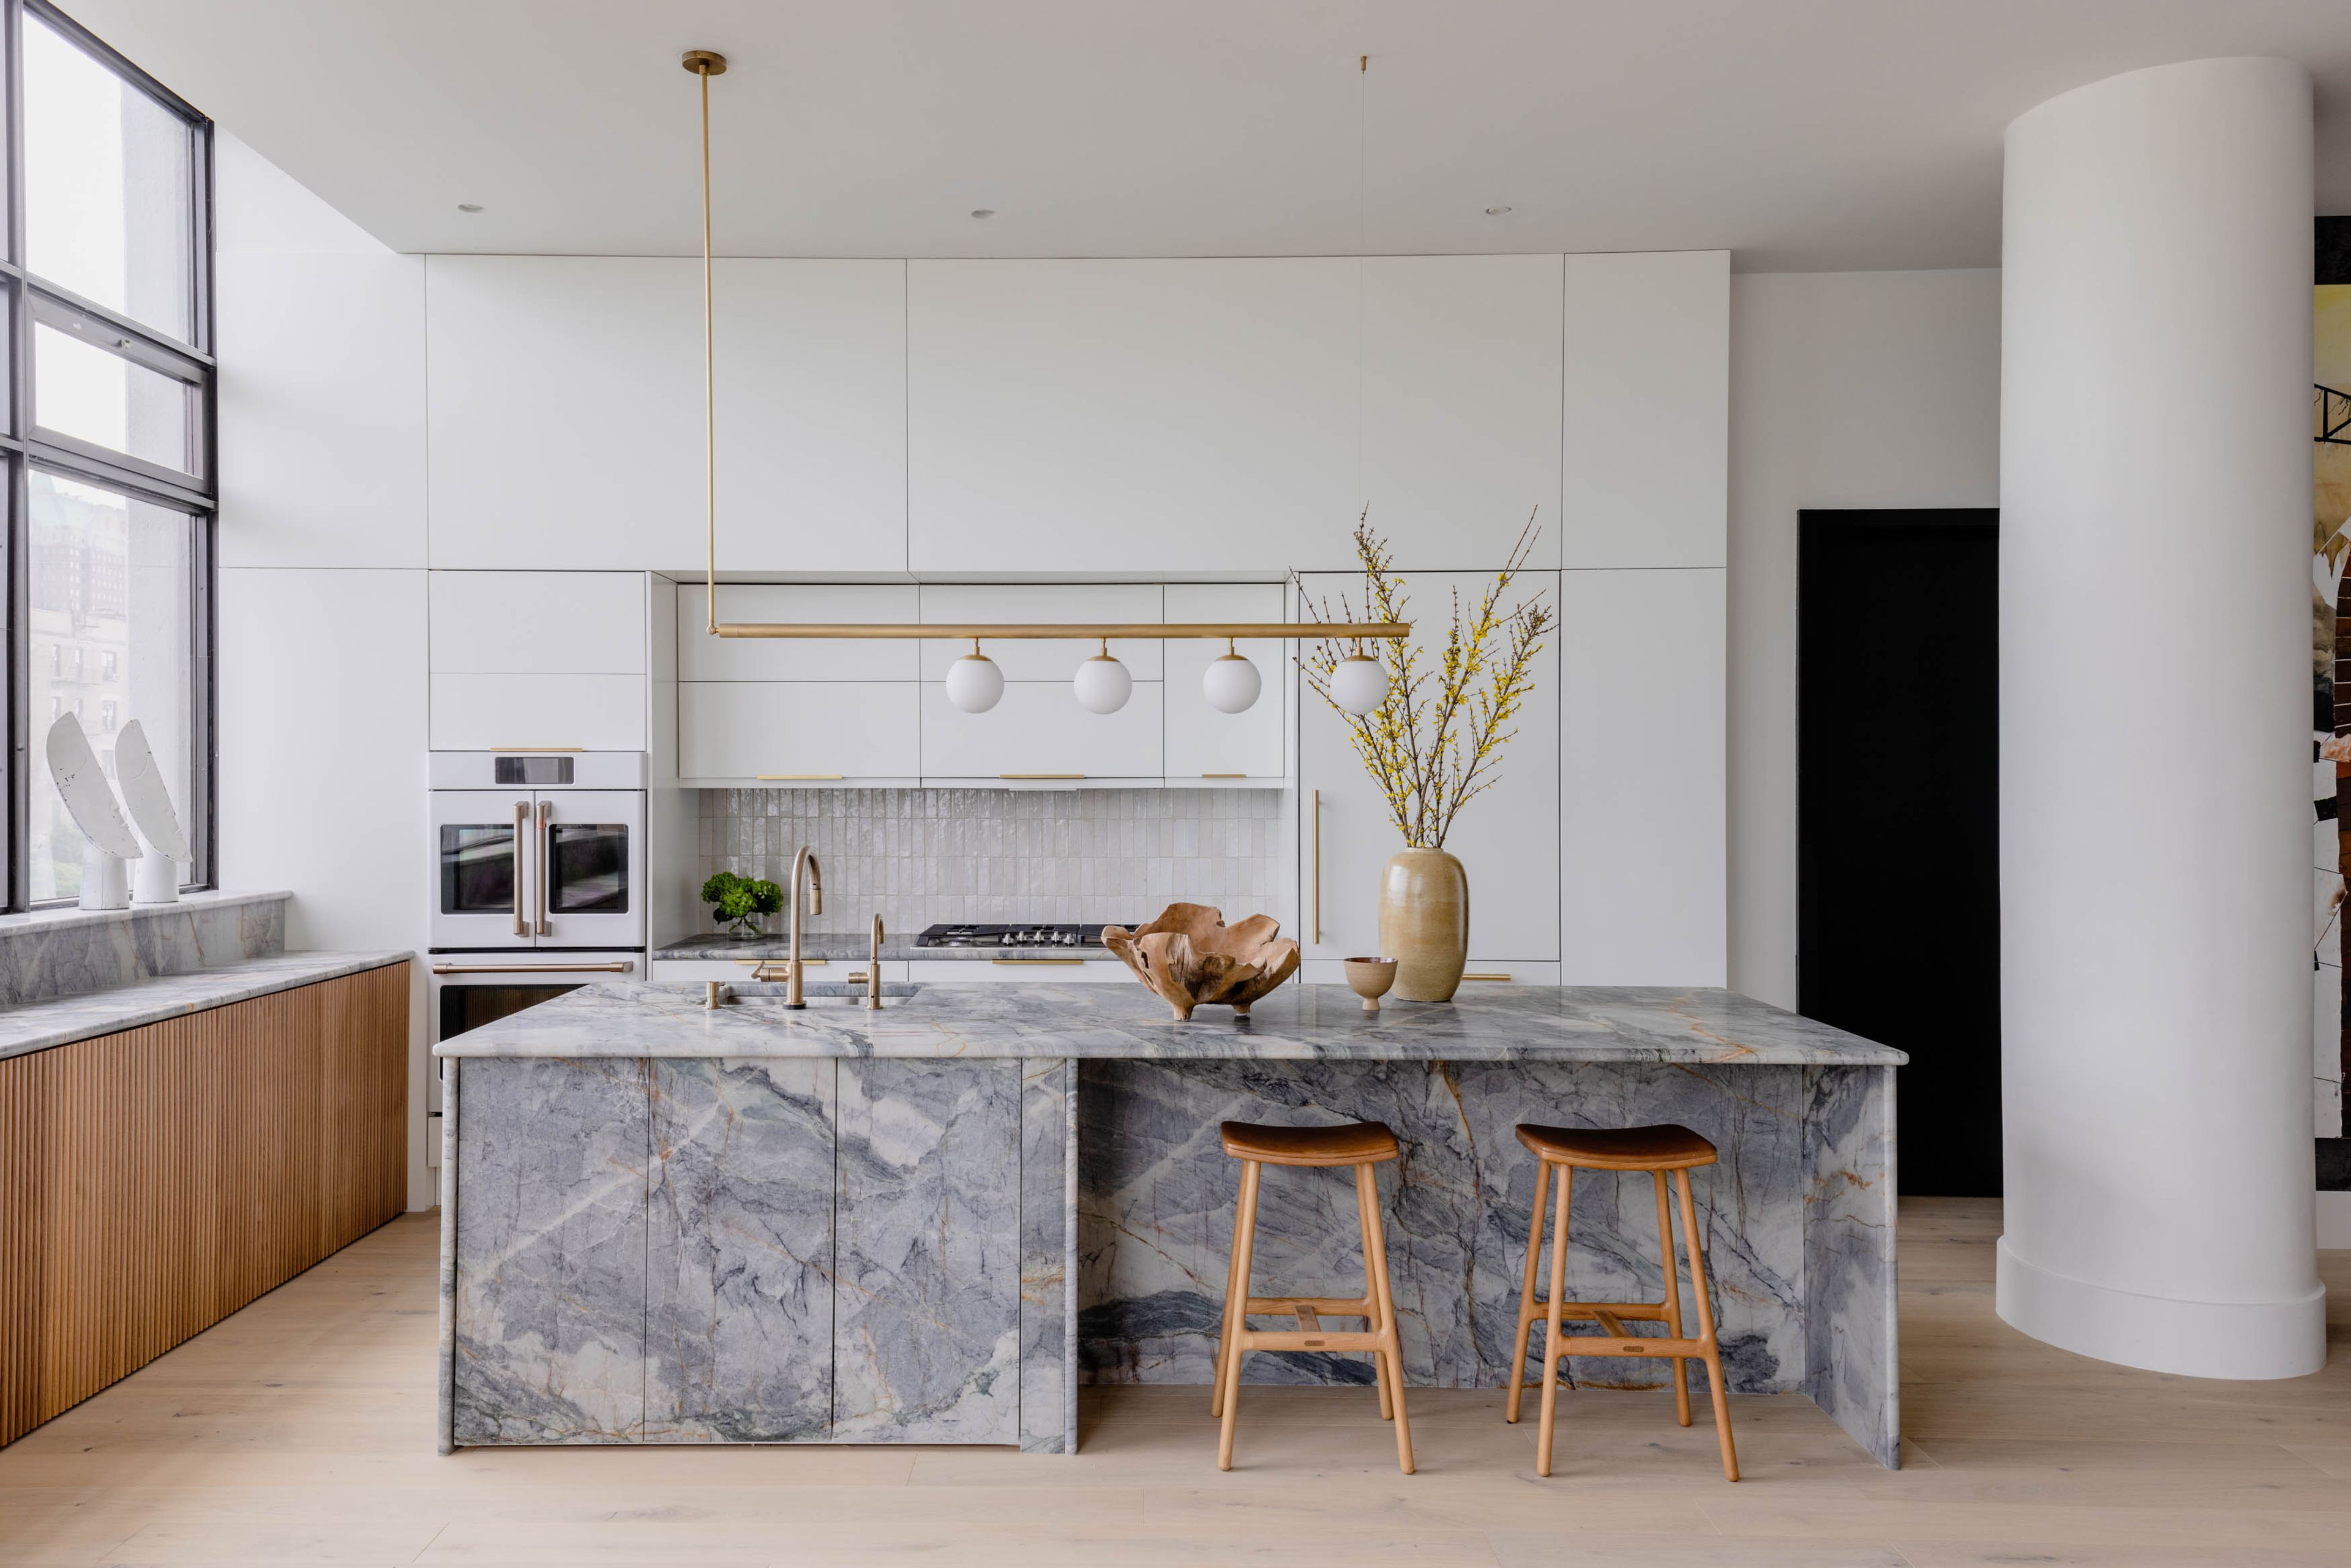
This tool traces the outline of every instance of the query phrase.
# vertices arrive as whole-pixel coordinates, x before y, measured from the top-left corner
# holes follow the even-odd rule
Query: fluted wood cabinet
[[[404,1210],[407,1181],[404,1117],[410,977],[404,961],[0,1061],[0,1443],[11,1440],[142,1365]]]

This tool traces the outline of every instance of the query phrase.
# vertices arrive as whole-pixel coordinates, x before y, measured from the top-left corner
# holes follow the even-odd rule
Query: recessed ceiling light
[[[1509,205],[1503,204],[1487,206],[1484,210],[1488,215],[1500,215],[1510,214],[1513,209]]]
[[[996,210],[988,208],[979,208],[971,210],[970,216],[975,219],[983,220],[996,216]]]
[[[463,213],[471,214],[479,214],[485,209],[478,204],[462,203],[457,204],[457,210]]]

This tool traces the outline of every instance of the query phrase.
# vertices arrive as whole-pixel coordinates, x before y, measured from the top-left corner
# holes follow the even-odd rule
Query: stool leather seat
[[[1715,1163],[1718,1150],[1708,1139],[1687,1128],[1669,1124],[1616,1129],[1577,1128],[1522,1124],[1516,1128],[1517,1137],[1525,1146],[1546,1161],[1585,1168],[1635,1171],[1690,1168]]]
[[[1238,1159],[1289,1166],[1328,1166],[1384,1162],[1399,1157],[1400,1149],[1394,1132],[1382,1122],[1361,1122],[1336,1125],[1296,1127],[1228,1121],[1219,1125],[1223,1152]]]

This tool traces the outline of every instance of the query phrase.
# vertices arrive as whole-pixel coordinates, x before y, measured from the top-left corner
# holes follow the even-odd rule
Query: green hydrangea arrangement
[[[758,917],[781,912],[784,904],[784,893],[775,882],[745,878],[731,872],[721,872],[707,879],[701,887],[701,899],[713,907],[714,918],[737,936],[747,938],[762,935]]]

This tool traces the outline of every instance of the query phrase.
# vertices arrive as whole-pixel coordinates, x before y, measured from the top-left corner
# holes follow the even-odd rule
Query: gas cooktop
[[[924,930],[914,944],[918,947],[945,948],[1101,948],[1102,924],[973,924],[934,925]]]

